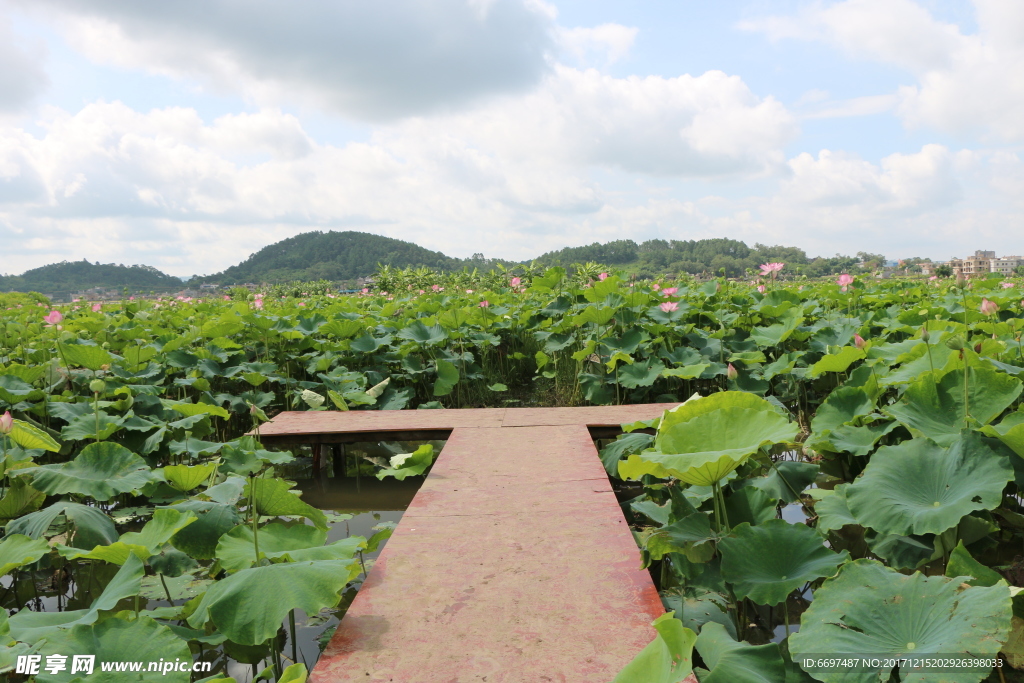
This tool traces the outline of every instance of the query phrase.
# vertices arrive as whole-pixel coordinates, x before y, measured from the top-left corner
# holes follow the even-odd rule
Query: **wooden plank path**
[[[659,416],[668,405],[645,405],[576,408],[320,412],[285,412],[260,428],[264,443],[334,443],[375,439],[448,438],[447,443],[381,554],[312,673],[312,683],[351,681],[407,683],[606,683],[656,635],[649,623],[664,611],[648,572],[639,568],[640,556],[593,444],[594,433],[611,432],[620,424]]]

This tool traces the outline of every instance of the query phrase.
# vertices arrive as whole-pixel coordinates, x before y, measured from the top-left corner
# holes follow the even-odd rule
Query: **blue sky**
[[[548,250],[598,241],[724,237],[804,248],[811,255],[867,251],[893,257],[922,256],[943,259],[981,249],[1020,254],[1024,205],[1024,4],[1016,0],[738,0],[712,3],[701,0],[397,0],[385,4],[344,0],[177,0],[173,3],[140,3],[133,0],[0,0],[0,272],[13,273],[62,259],[151,264],[176,275],[217,272],[272,242],[310,230],[362,230],[407,240],[451,254],[527,259]]]

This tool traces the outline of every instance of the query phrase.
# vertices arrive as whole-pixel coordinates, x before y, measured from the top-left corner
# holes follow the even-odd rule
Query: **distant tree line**
[[[808,257],[804,250],[795,247],[773,246],[757,243],[751,248],[745,242],[724,238],[698,240],[649,240],[638,244],[631,240],[619,240],[604,244],[596,243],[586,246],[567,248],[542,255],[537,260],[541,264],[567,266],[574,263],[595,262],[616,266],[632,271],[639,277],[655,277],[662,274],[722,274],[731,277],[740,277],[768,262],[786,262],[788,272],[802,274],[812,277],[842,273],[858,268],[876,268],[885,264],[884,255],[859,252],[856,256]]]
[[[123,289],[127,287],[131,292],[150,291],[169,291],[183,288],[182,279],[167,274],[153,267],[145,265],[102,264],[83,260],[73,262],[65,261],[29,270],[21,275],[0,276],[0,292],[27,291],[39,292],[60,299],[65,299],[75,292],[99,287]]]

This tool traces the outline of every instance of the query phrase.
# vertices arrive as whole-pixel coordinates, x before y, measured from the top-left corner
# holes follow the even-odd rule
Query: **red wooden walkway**
[[[649,623],[664,611],[647,571],[639,568],[640,556],[594,447],[592,432],[662,414],[666,404],[583,408],[320,412],[283,413],[261,428],[263,441],[319,443],[375,439],[434,438],[447,433],[448,442],[377,561],[311,675],[312,683],[351,681],[407,683],[606,683],[655,636]]]

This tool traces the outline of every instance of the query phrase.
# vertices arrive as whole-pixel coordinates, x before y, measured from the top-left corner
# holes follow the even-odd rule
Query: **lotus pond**
[[[387,504],[339,505],[329,496],[351,489],[390,480],[404,488],[427,470],[437,449],[419,443],[348,459],[331,480],[308,479],[308,454],[264,449],[258,426],[279,410],[346,410],[661,402],[677,406],[650,424],[633,425],[600,452],[668,611],[656,624],[659,635],[619,676],[617,681],[1015,681],[1024,662],[1024,607],[1016,587],[1024,578],[1024,436],[1022,283],[991,281],[768,282],[763,293],[753,284],[724,281],[636,282],[559,270],[463,282],[419,272],[390,273],[386,293],[206,301],[125,301],[115,305],[11,308],[0,319],[0,416],[2,475],[0,562],[0,672],[12,672],[19,655],[94,652],[102,661],[200,659],[216,663],[210,673],[170,672],[166,680],[248,680],[303,681],[318,652],[314,637],[329,632],[391,528]],[[930,674],[892,666],[840,671],[811,667],[807,661],[845,654],[878,659],[907,655],[998,659],[1000,666]],[[41,672],[37,681],[72,681],[70,671]]]

